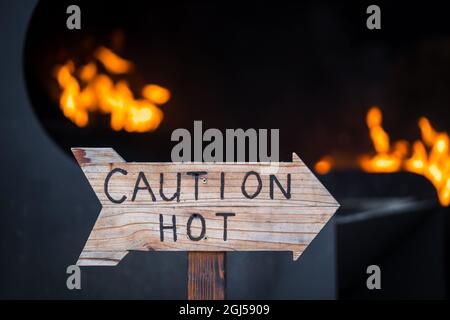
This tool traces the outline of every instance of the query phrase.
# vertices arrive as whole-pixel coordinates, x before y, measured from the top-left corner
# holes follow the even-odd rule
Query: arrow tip
[[[90,159],[86,157],[86,153],[84,149],[82,148],[71,148],[71,150],[73,154],[79,165],[80,165],[91,162],[90,161]]]
[[[83,251],[80,256],[77,262],[77,266],[116,266],[128,253],[128,251],[103,251],[105,252],[99,251],[100,252],[92,251]]]
[[[292,162],[295,163],[299,163],[303,164],[303,162],[298,155],[294,152],[292,154]]]
[[[316,182],[325,189],[328,194],[329,198],[329,201],[333,203],[331,204],[336,207],[335,212],[340,205],[339,204],[334,198],[331,194],[322,184],[319,180],[314,174],[305,164],[295,152],[293,153],[292,154],[292,163],[294,163],[298,165],[298,166],[302,166],[307,168],[307,171]]]
[[[112,148],[93,148],[75,147],[70,149],[71,150],[80,166],[86,164],[95,164],[114,163],[125,162],[123,158]]]
[[[297,261],[303,252],[303,250],[298,250],[300,251],[292,251],[293,255],[293,261]]]

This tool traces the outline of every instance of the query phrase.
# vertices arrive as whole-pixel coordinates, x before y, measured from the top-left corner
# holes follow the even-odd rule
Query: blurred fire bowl
[[[335,172],[321,177],[321,179],[342,206],[335,218],[336,254],[338,299],[387,299],[391,298],[418,299],[430,299],[449,297],[449,270],[450,208],[441,206],[437,199],[436,192],[430,182],[420,176],[408,173],[380,174],[371,174],[353,171]],[[369,276],[366,272],[369,265],[378,265],[381,269],[381,290],[369,290],[365,282]]]

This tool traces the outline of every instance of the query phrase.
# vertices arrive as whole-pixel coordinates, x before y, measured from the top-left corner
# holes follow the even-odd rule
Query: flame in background
[[[314,168],[316,172],[322,175],[327,174],[332,169],[334,162],[333,158],[330,156],[324,156],[315,164]]]
[[[59,101],[60,107],[64,115],[79,127],[86,127],[89,122],[89,112],[101,112],[110,115],[110,127],[116,131],[124,130],[128,132],[146,132],[156,130],[163,118],[163,112],[159,107],[167,102],[170,98],[170,90],[155,84],[145,85],[141,92],[142,98],[135,98],[127,80],[120,80],[115,83],[110,76],[98,72],[98,68],[95,60],[77,68],[73,61],[69,60],[63,65],[57,67],[56,78],[59,85],[62,90]],[[95,52],[94,56],[109,74],[117,75],[130,73],[134,67],[133,63],[120,57],[106,47],[99,47]]]
[[[391,147],[389,135],[385,131],[382,126],[382,115],[381,110],[377,107],[373,107],[367,112],[366,122],[369,129],[370,135],[376,154],[373,156],[365,155],[360,157],[359,164],[362,169],[367,172],[397,172],[401,170],[404,158],[405,158],[408,152],[409,146],[408,142],[403,140],[398,141]]]
[[[364,171],[375,173],[389,173],[403,171],[410,172],[421,175],[428,179],[436,189],[440,203],[444,206],[450,206],[450,160],[449,135],[444,132],[437,132],[432,126],[430,122],[427,118],[423,117],[419,119],[418,124],[421,135],[421,140],[415,140],[410,151],[410,144],[404,140],[400,140],[391,145],[389,136],[382,126],[382,115],[381,111],[378,107],[374,106],[367,112],[366,122],[369,129],[370,135],[375,151],[375,155],[362,155],[358,160],[360,168]],[[316,170],[320,175],[324,159],[332,159],[330,156],[326,156],[316,163]],[[332,161],[328,160],[329,166],[323,173],[327,173],[332,167]]]

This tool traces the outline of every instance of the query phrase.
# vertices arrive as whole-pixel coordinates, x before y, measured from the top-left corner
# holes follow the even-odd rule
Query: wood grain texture
[[[73,153],[102,205],[102,209],[77,263],[81,265],[116,265],[130,250],[145,251],[232,251],[236,250],[259,251],[291,251],[296,260],[340,206],[295,153],[292,162],[268,163],[143,163],[125,162],[112,148],[73,148]],[[289,199],[274,181],[271,175],[275,176],[281,186],[286,191],[290,174],[291,189]],[[161,241],[161,225],[170,226],[173,221],[175,215],[176,241],[172,229],[162,229],[163,241]],[[234,213],[227,220],[226,240],[224,230],[225,219],[220,213]],[[188,172],[204,172],[198,177],[196,194],[194,176]],[[252,200],[243,194],[243,180],[245,192],[251,195],[260,191]],[[200,237],[204,228],[205,232],[200,241],[193,241],[191,236]],[[180,196],[168,201],[178,190]],[[105,189],[105,183],[109,174],[111,176]],[[249,172],[255,172],[245,179]]]
[[[226,254],[223,252],[201,252],[193,251],[188,253],[188,300],[226,300]]]

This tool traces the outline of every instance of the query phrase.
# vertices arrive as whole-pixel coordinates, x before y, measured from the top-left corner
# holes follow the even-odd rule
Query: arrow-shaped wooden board
[[[268,163],[148,163],[125,162],[112,148],[72,148],[73,153],[102,205],[102,209],[77,263],[79,265],[117,265],[130,250],[147,251],[292,251],[295,261],[340,206],[337,202],[300,159],[297,155],[293,154],[292,162]]]

